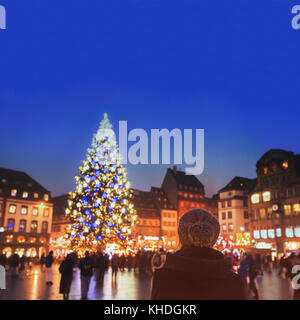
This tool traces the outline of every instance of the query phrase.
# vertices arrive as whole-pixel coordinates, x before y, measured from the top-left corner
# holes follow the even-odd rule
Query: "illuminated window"
[[[286,230],[286,237],[291,238],[295,237],[294,236],[293,228],[291,227],[287,227]]]
[[[267,230],[261,230],[261,238],[266,239],[267,239]]]
[[[22,219],[21,221],[20,219],[19,230],[21,232],[25,232],[26,230],[26,220]]]
[[[269,229],[268,232],[268,237],[272,239],[275,238],[275,234],[274,229]]]
[[[39,194],[38,193],[34,193],[34,197],[36,200],[39,196]]]
[[[13,235],[7,235],[6,238],[5,242],[8,243],[12,243],[13,241]]]
[[[49,200],[49,195],[47,194],[44,195],[44,200],[47,201]]]
[[[16,207],[17,209],[16,205],[10,205],[9,208],[9,213],[14,214],[16,213]]]
[[[251,197],[251,201],[253,204],[258,203],[259,203],[260,199],[260,198],[259,194],[253,194]]]
[[[14,226],[15,220],[13,219],[8,219],[7,226],[7,230],[12,231],[14,230]]]
[[[28,198],[28,192],[23,192],[22,198],[23,197],[24,198]]]
[[[31,237],[28,239],[29,243],[35,243],[36,242],[36,238],[35,237]]]
[[[282,167],[285,169],[289,168],[288,167],[288,162],[286,161],[282,163]]]
[[[294,231],[295,233],[295,237],[300,237],[300,227],[295,227]]]
[[[28,207],[26,206],[22,206],[21,210],[21,214],[23,215],[27,215],[28,211]]]
[[[38,208],[36,207],[35,206],[32,210],[32,215],[34,216],[38,216]]]
[[[37,232],[37,229],[38,225],[37,221],[32,221],[31,224],[30,228],[31,232]]]
[[[49,215],[49,208],[44,208],[44,212],[43,216],[46,217],[50,216]]]
[[[267,191],[262,194],[263,198],[263,201],[266,202],[271,200],[271,193],[268,191]]]
[[[284,214],[287,215],[291,215],[291,205],[284,205]]]
[[[299,214],[300,212],[300,204],[298,203],[296,204],[294,204],[293,207],[293,212],[297,214]]]
[[[261,219],[265,219],[266,217],[266,209],[264,208],[260,208],[259,213],[260,211],[260,217]]]
[[[259,230],[255,230],[254,229],[253,234],[254,239],[260,239],[260,231]]]
[[[24,243],[26,240],[27,239],[23,236],[18,236],[17,238],[17,242],[20,243]]]
[[[223,224],[222,227],[223,232],[226,232],[227,230],[227,225],[225,224]]]
[[[12,189],[11,192],[11,196],[14,197],[17,195],[17,190],[16,189]]]
[[[281,228],[276,228],[276,237],[281,237],[282,235]]]
[[[263,169],[265,175],[267,175],[268,171],[268,169],[269,168],[265,167]]]
[[[228,224],[228,229],[229,231],[233,231],[233,224],[231,223]]]

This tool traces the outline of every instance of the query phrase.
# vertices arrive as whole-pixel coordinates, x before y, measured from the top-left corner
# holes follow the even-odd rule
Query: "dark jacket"
[[[45,263],[46,268],[51,268],[54,261],[53,255],[52,254],[48,254],[46,258]]]
[[[79,263],[78,268],[79,268],[81,272],[81,276],[86,277],[92,277],[93,273],[93,262],[91,258],[92,257],[86,257],[82,259],[81,259]]]
[[[186,247],[172,255],[167,255],[165,265],[161,268],[156,270],[154,274],[152,286],[152,300],[162,299],[160,300],[242,300],[246,299],[246,291],[244,283],[240,276],[231,271],[232,266],[224,257],[222,253],[216,250],[209,248]]]

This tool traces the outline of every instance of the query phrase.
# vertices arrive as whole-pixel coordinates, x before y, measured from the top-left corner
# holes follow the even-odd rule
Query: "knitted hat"
[[[209,247],[212,247],[216,242],[219,235],[220,229],[220,225],[217,219],[208,212],[204,210],[200,209],[194,209],[187,212],[180,218],[179,223],[178,232],[180,241],[183,246]]]

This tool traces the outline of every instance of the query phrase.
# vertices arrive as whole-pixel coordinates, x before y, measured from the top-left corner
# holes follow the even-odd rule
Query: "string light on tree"
[[[126,248],[130,239],[131,229],[134,225],[136,221],[136,216],[134,207],[132,203],[132,192],[130,188],[130,184],[127,179],[127,173],[121,163],[115,136],[106,113],[97,132],[93,138],[91,146],[87,151],[86,158],[75,177],[76,185],[75,191],[69,194],[68,207],[66,210],[66,214],[72,222],[67,231],[67,235],[71,242],[72,249],[76,251],[82,251],[87,249],[91,251],[96,251],[99,246],[117,244],[122,247]]]

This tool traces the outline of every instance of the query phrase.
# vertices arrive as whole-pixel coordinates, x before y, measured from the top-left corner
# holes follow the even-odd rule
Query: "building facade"
[[[219,190],[218,211],[218,217],[221,228],[220,235],[228,239],[232,239],[233,243],[243,245],[243,243],[238,243],[242,239],[246,239],[245,235],[250,235],[250,216],[248,206],[248,196],[249,192],[253,189],[256,183],[256,179],[250,179],[242,177],[235,177],[223,188]]]
[[[182,215],[186,212],[192,209],[200,208],[208,211],[217,217],[218,211],[217,203],[216,199],[212,198],[205,197],[204,185],[198,180],[196,176],[192,175],[186,175],[185,172],[178,171],[176,166],[174,166],[173,169],[168,169],[163,181],[161,189],[163,189],[170,202],[177,211],[178,212],[177,223]]]
[[[249,207],[251,211],[251,226],[256,249],[259,250],[269,250],[274,254],[282,254],[288,252],[300,250],[300,154],[296,155],[292,152],[277,149],[273,149],[264,154],[256,164],[257,180],[256,186],[251,193],[249,199]]]
[[[1,252],[9,256],[14,253],[18,253],[20,256],[24,254],[29,257],[36,257],[41,256],[42,252],[46,253],[49,248],[49,243],[52,220],[53,206],[50,192],[34,180],[24,172],[0,168],[0,246]]]

